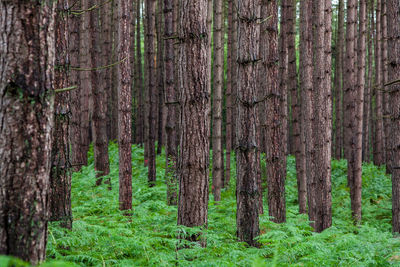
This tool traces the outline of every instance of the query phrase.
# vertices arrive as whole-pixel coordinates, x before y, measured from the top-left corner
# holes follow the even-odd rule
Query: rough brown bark
[[[110,140],[118,140],[118,113],[119,115],[118,106],[118,90],[119,86],[118,73],[118,68],[111,68],[111,90],[109,90],[110,95],[109,100],[108,106],[109,110],[109,115],[111,119],[110,128]],[[118,53],[118,26],[119,28],[118,18],[119,0],[112,0],[112,39],[113,43],[112,48],[113,46],[112,53],[112,62],[117,62],[119,58]]]
[[[396,233],[400,233],[400,83],[396,83],[386,88],[390,94],[391,126],[391,134],[390,138],[391,142],[392,172],[392,231]],[[393,81],[399,79],[400,69],[400,4],[398,0],[387,0],[387,10],[388,32],[388,53],[389,57],[388,62],[388,77],[389,81]]]
[[[335,54],[335,75],[334,79],[335,97],[335,139],[334,154],[336,159],[340,159],[342,157],[343,145],[343,95],[343,88],[342,84],[343,76],[343,66],[344,46],[344,42],[345,38],[344,33],[344,0],[339,0],[338,13],[337,38]]]
[[[212,151],[213,155],[212,174],[212,191],[215,201],[221,201],[221,191],[224,172],[223,158],[222,131],[222,111],[223,105],[222,101],[223,81],[224,56],[223,45],[223,0],[214,0],[213,15],[214,18],[213,29],[214,50],[213,55],[213,101],[212,124],[213,128],[212,135]]]
[[[157,65],[156,63],[157,71],[157,92],[158,96],[157,103],[157,109],[158,113],[157,120],[157,154],[161,154],[163,144],[163,140],[165,121],[164,111],[165,107],[164,102],[164,81],[163,53],[164,55],[163,46],[164,38],[162,25],[163,21],[163,0],[158,0],[157,3],[156,29],[157,33]]]
[[[234,150],[237,145],[236,140],[236,129],[237,107],[237,78],[238,72],[237,53],[237,49],[238,49],[237,45],[238,35],[237,29],[238,22],[237,5],[236,0],[231,0],[233,1],[232,6],[233,6],[232,17],[232,49],[231,47],[232,53],[232,64],[231,69],[232,67],[231,88],[231,98],[232,102],[231,115],[231,125],[232,133],[231,131],[232,145]],[[235,157],[236,160],[236,154]]]
[[[71,195],[71,171],[69,134],[70,108],[70,92],[57,93],[55,97],[54,112],[55,121],[52,136],[51,168],[50,177],[49,208],[49,220],[54,221],[59,221],[61,226],[70,229],[72,228]],[[68,28],[69,18],[65,13],[59,12],[56,17],[55,30],[56,45],[55,46],[55,63],[54,88],[65,88],[70,86],[68,79],[69,74],[65,66],[69,58],[68,39]],[[62,0],[57,2],[57,7],[60,11],[69,4],[66,0]]]
[[[119,160],[119,203],[120,210],[128,210],[132,209],[132,172],[131,149],[131,66],[129,58],[131,48],[130,31],[132,15],[129,11],[131,10],[132,1],[119,0],[118,13],[118,56],[120,60],[125,59],[118,66],[118,78],[119,82],[118,95],[118,130]]]
[[[209,141],[208,137],[209,131],[209,102],[210,97],[208,83],[208,75],[209,57],[207,57],[208,45],[208,40],[211,34],[208,30],[207,25],[207,0],[191,1],[179,0],[179,31],[178,35],[179,43],[179,62],[178,67],[180,103],[180,152],[178,161],[179,173],[178,225],[182,225],[191,227],[196,226],[207,226],[208,203]],[[191,239],[195,239],[195,237],[187,237]]]
[[[236,190],[237,196],[237,235],[240,241],[244,241],[253,246],[257,245],[255,238],[259,233],[259,194],[261,194],[261,188],[259,188],[258,182],[260,163],[259,153],[257,145],[257,133],[256,128],[258,120],[258,116],[256,107],[257,87],[257,76],[259,57],[260,25],[255,18],[260,18],[260,3],[256,0],[236,1],[238,16],[237,62],[238,66],[237,94],[236,141],[237,175],[237,186]]]
[[[330,18],[330,0],[313,0],[312,4],[313,12],[312,16],[313,36],[313,83],[312,104],[314,108],[312,116],[312,134],[313,144],[315,151],[311,156],[313,163],[315,177],[314,175],[316,189],[315,200],[316,204],[315,225],[315,231],[320,232],[331,226],[332,221],[331,204],[331,167],[330,163],[331,157],[331,151],[330,138],[331,140],[329,115],[331,102],[330,93],[330,83],[328,86],[326,71],[327,70],[326,61],[330,54],[326,56],[326,45],[325,41],[330,41],[329,34],[330,22],[324,18]],[[327,35],[324,31],[328,31]],[[328,43],[330,47],[330,42],[326,42]]]
[[[136,132],[135,130],[136,135],[135,142],[138,144],[143,144],[144,140],[144,105],[143,82],[142,58],[141,43],[141,23],[140,0],[136,0],[136,55],[135,80],[134,84],[137,94],[136,127]]]
[[[71,158],[71,163],[74,171],[79,171],[83,164],[83,150],[81,146],[81,104],[80,106],[81,84],[80,75],[78,71],[71,69],[69,78],[70,84],[77,86],[77,89],[70,92],[70,106],[71,110],[70,129]],[[70,62],[71,66],[79,66],[80,38],[80,15],[71,15],[69,19],[69,46]],[[78,10],[81,6],[81,1],[77,1],[75,6]]]
[[[92,92],[93,100],[93,114],[92,118],[93,124],[93,131],[94,165],[97,179],[95,184],[99,186],[102,182],[102,177],[109,174],[110,170],[109,165],[108,147],[107,128],[107,106],[106,89],[107,91],[106,83],[103,82],[103,76],[107,75],[105,70],[91,71]],[[100,66],[105,66],[107,63],[107,55],[103,54],[100,58],[99,55],[102,53],[100,44],[100,40],[103,40],[108,37],[102,35],[98,9],[90,12],[90,32],[91,52],[90,50],[92,66],[95,67]],[[89,6],[93,6],[97,3],[93,0],[89,0]]]
[[[167,187],[167,205],[177,205],[177,161],[178,153],[176,144],[177,142],[177,128],[176,126],[178,118],[176,105],[174,104],[177,100],[178,96],[175,86],[174,80],[175,76],[174,55],[174,41],[173,37],[175,33],[174,28],[173,10],[174,4],[173,0],[164,0],[164,43],[164,73],[165,95],[165,99],[167,111],[167,121],[165,126],[166,140],[165,148],[166,146],[166,174],[165,172]]]
[[[375,111],[374,109],[375,116],[375,120],[374,147],[373,160],[374,164],[379,166],[384,164],[384,140],[383,123],[382,90],[380,90],[382,87],[382,65],[381,47],[382,43],[381,20],[381,0],[377,0],[376,7],[376,18],[375,29],[376,33],[375,38],[375,84],[374,88],[375,92]]]
[[[315,196],[316,192],[315,177],[315,171],[313,165],[312,156],[315,152],[315,149],[313,145],[312,133],[311,116],[313,112],[313,106],[311,106],[313,85],[312,82],[312,73],[313,69],[312,60],[312,27],[311,22],[312,8],[312,1],[310,0],[300,1],[300,80],[302,108],[301,138],[305,149],[306,166],[307,186],[307,198],[309,219],[312,223],[315,221],[316,209],[316,200]]]
[[[148,99],[149,103],[147,116],[148,124],[148,138],[147,142],[148,164],[148,178],[149,186],[154,186],[156,179],[156,153],[155,149],[156,131],[156,122],[157,102],[156,71],[155,58],[156,52],[155,48],[156,34],[155,16],[156,6],[156,0],[146,0],[145,4],[146,12],[146,31],[147,41],[145,44],[147,80],[146,89],[148,93]]]
[[[55,36],[54,32],[55,10],[54,1],[0,1],[0,26],[2,30],[0,37],[0,187],[0,254],[13,255],[33,264],[37,264],[45,259],[47,235],[49,181],[51,162],[51,131],[54,122],[53,97],[53,82],[55,51]]]

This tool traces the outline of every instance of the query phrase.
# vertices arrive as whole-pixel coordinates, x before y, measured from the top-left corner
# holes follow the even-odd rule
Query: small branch
[[[85,12],[89,12],[104,6],[105,5],[111,2],[113,0],[107,0],[107,1],[103,3],[98,5],[99,4],[92,5],[94,6],[87,8],[89,9],[75,10],[70,10],[71,14],[76,15],[81,15],[85,13]]]
[[[394,80],[383,85],[386,86],[384,87],[388,86],[398,83],[400,83],[400,79],[396,79],[398,80]]]
[[[73,90],[78,88],[75,84],[74,86],[63,88],[54,90],[55,93],[60,93]]]
[[[127,57],[123,59],[114,63],[108,65],[92,68],[85,68],[73,67],[69,68],[72,70],[81,71],[94,71],[101,70],[113,67],[123,62],[129,58]]]

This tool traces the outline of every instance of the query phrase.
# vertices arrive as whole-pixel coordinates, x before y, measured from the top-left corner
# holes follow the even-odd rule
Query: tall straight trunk
[[[135,75],[137,74],[135,60],[135,51],[136,47],[135,44],[136,38],[135,40],[136,22],[136,14],[135,10],[136,6],[134,1],[132,1],[132,3],[130,7],[131,21],[130,19],[131,24],[130,31],[130,39],[132,43],[131,46],[131,51],[129,57],[131,68],[131,94],[132,100],[131,123],[131,135],[132,133],[131,139],[132,143],[135,143],[136,133],[136,129],[135,125],[137,114],[136,112],[137,108],[137,94],[135,84]]]
[[[288,55],[288,87],[291,94],[292,125],[292,149],[296,158],[296,167],[298,191],[299,213],[306,213],[307,211],[306,179],[305,170],[305,159],[302,155],[303,145],[300,136],[301,121],[300,116],[300,93],[298,89],[297,79],[296,50],[295,38],[296,34],[296,2],[293,0],[287,0],[287,33]]]
[[[280,29],[279,36],[279,77],[279,84],[280,92],[282,97],[282,101],[283,117],[281,122],[283,126],[282,136],[279,138],[283,138],[284,142],[286,156],[289,152],[289,136],[288,109],[288,87],[287,83],[288,79],[288,61],[287,38],[287,18],[288,14],[287,7],[287,0],[282,0],[281,3]]]
[[[96,181],[96,185],[100,185],[102,182],[102,177],[109,174],[110,170],[109,165],[108,147],[107,128],[107,114],[106,83],[103,82],[103,76],[107,74],[102,70],[98,71],[92,71],[91,75],[92,83],[93,107],[93,129],[94,151],[94,166],[96,173],[97,180]],[[97,56],[102,53],[99,41],[108,37],[102,35],[100,25],[99,14],[98,9],[94,11],[90,12],[90,26],[91,36],[90,40],[92,49],[91,50],[91,62],[94,67],[107,65],[107,55]],[[90,0],[89,6],[94,6],[96,1]]]
[[[77,86],[77,90],[72,90],[70,93],[70,107],[71,111],[70,128],[71,161],[73,171],[79,171],[81,168],[83,160],[83,150],[81,146],[81,107],[80,103],[81,97],[80,83],[81,81],[79,72],[75,70],[71,70],[69,77],[70,84],[73,86]],[[80,15],[71,15],[68,22],[69,30],[69,50],[70,62],[71,66],[79,66],[80,38]],[[77,1],[74,7],[79,9],[81,6],[81,1]]]
[[[118,56],[120,60],[125,59],[118,66],[118,78],[119,82],[118,95],[118,134],[119,156],[119,204],[120,210],[128,210],[132,209],[132,176],[131,143],[131,66],[129,58],[131,50],[130,30],[132,18],[130,12],[132,3],[131,1],[119,0],[118,13]]]
[[[146,0],[145,4],[146,14],[146,36],[147,36],[145,45],[146,61],[147,61],[146,68],[147,78],[146,83],[149,104],[148,109],[147,119],[148,123],[148,138],[147,142],[148,164],[148,178],[149,186],[154,186],[156,179],[156,153],[155,149],[156,129],[156,122],[157,102],[156,91],[157,93],[156,80],[156,71],[155,58],[156,52],[155,48],[156,34],[155,15],[156,7],[156,0]]]
[[[238,46],[237,47],[238,39],[238,19],[237,6],[236,0],[231,0],[233,1],[232,6],[233,6],[232,17],[232,46],[231,50],[232,56],[232,63],[231,70],[232,68],[231,87],[231,97],[232,101],[231,116],[232,142],[232,146],[235,151],[237,146],[236,129],[237,107],[237,96],[238,68],[238,64],[237,60],[238,60],[237,54]],[[236,154],[235,157],[236,160]]]
[[[355,104],[354,113],[353,117],[351,142],[346,145],[351,145],[351,149],[350,156],[348,160],[348,178],[350,186],[351,205],[353,218],[356,223],[361,223],[361,210],[362,170],[362,131],[363,105],[365,81],[365,54],[366,32],[366,0],[359,0],[359,24],[358,37],[357,70],[356,83],[352,93],[352,99]],[[353,2],[354,6],[356,1]]]
[[[258,184],[260,164],[260,158],[257,143],[257,132],[256,128],[258,119],[255,99],[257,95],[257,78],[259,51],[260,25],[254,18],[260,18],[260,6],[258,1],[254,0],[236,1],[239,20],[238,20],[237,59],[238,67],[237,96],[236,139],[237,177],[237,214],[236,218],[237,228],[237,233],[239,240],[247,242],[250,245],[256,246],[255,237],[259,236],[259,194],[261,194],[261,189]]]
[[[312,77],[313,68],[312,55],[312,26],[311,22],[312,10],[312,0],[307,0],[305,1],[301,1],[300,6],[300,82],[302,101],[302,120],[301,135],[302,141],[305,147],[306,168],[307,184],[307,193],[308,213],[309,219],[311,222],[315,221],[316,211],[316,198],[315,172],[311,156],[315,153],[315,149],[313,145],[312,133],[311,116],[313,113],[313,106],[311,105],[313,88]]]
[[[114,140],[118,139],[118,113],[119,115],[118,106],[118,89],[119,85],[118,74],[118,68],[111,68],[111,85],[110,96],[108,106],[110,111],[109,112],[111,119],[110,128],[111,126],[110,133],[110,139]],[[112,48],[113,46],[112,53],[112,62],[117,62],[119,58],[118,53],[118,26],[119,28],[118,18],[119,0],[112,0],[112,32],[112,42],[113,40]]]
[[[207,9],[207,29],[209,33],[210,31],[210,37],[208,40],[208,44],[207,57],[211,59],[208,61],[209,65],[207,69],[208,73],[207,78],[208,76],[208,91],[211,96],[212,82],[212,59],[211,61],[212,55],[212,34],[213,14],[213,0],[208,0]],[[209,118],[208,120],[210,124],[209,127],[210,130],[208,135],[211,142],[211,124],[212,120],[211,109],[210,109],[208,114]],[[209,99],[210,103],[209,105],[211,106],[211,98]]]
[[[209,141],[208,137],[209,131],[209,104],[210,98],[208,82],[208,70],[210,58],[207,56],[208,46],[208,40],[211,34],[207,26],[207,0],[191,1],[179,0],[179,30],[178,37],[180,41],[179,46],[179,61],[178,68],[180,103],[180,152],[178,161],[179,179],[178,225],[182,225],[190,227],[197,226],[207,227],[208,203],[208,198],[209,188],[208,184],[209,160]],[[198,236],[193,236],[188,239],[196,240]]]
[[[274,222],[280,223],[286,221],[285,192],[286,162],[285,149],[286,143],[282,137],[285,130],[283,124],[284,116],[283,95],[282,88],[278,86],[278,26],[278,10],[277,1],[262,1],[262,16],[269,18],[266,23],[262,25],[261,36],[261,48],[265,50],[261,52],[262,57],[262,71],[260,74],[260,79],[264,78],[267,81],[260,84],[265,87],[263,96],[266,98],[265,107],[266,126],[265,133],[265,145],[267,172],[268,196],[268,204],[269,214]]]
[[[135,124],[136,132],[135,130],[136,135],[135,142],[138,144],[143,144],[144,140],[144,105],[143,82],[142,60],[141,35],[141,17],[140,6],[141,0],[136,0],[136,55],[135,66],[136,64],[135,71],[135,80],[134,84],[137,95],[136,126]]]
[[[54,123],[54,115],[53,104],[54,99],[53,82],[55,54],[55,36],[54,31],[55,13],[55,6],[53,1],[0,1],[0,25],[2,32],[0,40],[0,143],[0,253],[18,257],[35,265],[45,260],[46,252],[48,209],[48,202],[50,186],[51,149],[51,133]]]
[[[177,128],[176,126],[178,118],[177,109],[174,103],[177,101],[178,95],[175,85],[175,72],[174,59],[175,61],[174,52],[174,23],[173,15],[174,0],[164,0],[164,37],[165,39],[163,43],[164,47],[164,73],[165,95],[165,102],[167,102],[166,108],[167,118],[168,118],[165,126],[166,142],[165,146],[166,160],[166,167],[165,172],[167,187],[167,205],[177,205],[177,161],[178,153],[176,144],[177,142]]]
[[[101,31],[101,42],[100,44],[101,48],[102,64],[110,65],[112,61],[112,1],[110,1],[100,9]],[[106,124],[106,128],[107,138],[110,139],[111,135],[111,125],[110,108],[109,104],[111,96],[112,84],[112,69],[108,68],[102,70],[100,74],[101,78],[101,82],[104,89],[104,97],[105,101],[103,104],[106,110],[105,116]]]
[[[375,165],[384,165],[384,143],[383,120],[383,110],[382,103],[383,105],[382,96],[382,58],[381,54],[382,50],[381,48],[382,44],[381,19],[381,0],[377,0],[376,9],[376,19],[375,28],[376,32],[375,39],[375,84],[374,88],[375,92],[375,128],[373,161]]]
[[[54,113],[55,121],[52,136],[52,142],[50,182],[49,203],[49,220],[54,221],[59,221],[61,226],[70,229],[72,228],[71,195],[71,168],[70,159],[69,124],[70,100],[70,92],[56,93],[54,105],[55,106]],[[55,36],[56,40],[55,47],[55,65],[54,88],[65,88],[70,86],[68,80],[69,74],[66,68],[64,68],[69,57],[68,41],[68,28],[69,18],[62,13],[58,13],[56,18],[55,27]],[[66,0],[62,0],[57,2],[57,8],[61,9],[69,4]]]
[[[313,12],[312,16],[313,36],[313,83],[312,104],[314,108],[312,116],[312,142],[315,150],[311,157],[314,167],[314,175],[316,189],[315,200],[316,206],[315,213],[315,231],[320,232],[331,226],[332,221],[331,206],[331,169],[330,162],[331,158],[330,131],[330,124],[329,117],[331,100],[330,95],[330,88],[327,84],[326,69],[327,71],[326,61],[330,54],[326,56],[326,46],[329,42],[325,43],[329,38],[330,33],[324,33],[330,30],[330,21],[328,21],[330,17],[330,0],[313,0],[312,4]]]
[[[335,98],[335,139],[334,154],[336,159],[340,159],[342,157],[343,145],[343,107],[343,88],[342,84],[343,78],[343,66],[344,44],[344,28],[344,0],[339,0],[338,15],[337,38],[335,60],[335,74],[334,78]]]
[[[382,70],[382,88],[383,92],[382,99],[383,103],[382,104],[383,112],[382,110],[383,117],[384,135],[384,139],[386,171],[387,173],[391,173],[391,163],[390,140],[390,115],[389,104],[390,98],[389,100],[389,95],[384,89],[383,85],[388,82],[388,48],[387,33],[388,35],[387,28],[387,18],[386,1],[382,0],[381,3],[381,20],[382,40],[381,44]]]
[[[234,102],[232,99],[232,82],[233,64],[234,56],[232,52],[233,32],[233,3],[234,0],[228,0],[228,24],[227,33],[228,37],[227,48],[227,81],[225,94],[226,100],[226,112],[225,135],[225,143],[226,155],[225,170],[225,174],[223,182],[223,187],[227,187],[230,181],[231,161],[232,139],[232,106]]]
[[[157,65],[156,63],[157,69],[157,92],[158,96],[157,103],[158,108],[157,109],[158,113],[157,122],[157,154],[161,154],[163,143],[163,132],[165,123],[164,110],[165,109],[164,102],[164,81],[163,76],[164,78],[163,55],[164,54],[163,47],[164,38],[163,35],[163,29],[162,25],[163,21],[163,0],[158,0],[157,3],[156,29],[157,33]]]
[[[90,94],[88,93],[92,91],[92,71],[80,71],[81,91],[80,99],[81,113],[81,141],[80,145],[82,149],[82,164],[87,166],[87,153],[89,149],[89,112]],[[81,36],[80,41],[80,60],[79,64],[80,68],[90,69],[92,67],[92,63],[90,51],[91,51],[90,24],[90,12],[83,12],[81,16],[80,32]],[[82,0],[82,10],[87,10],[90,6],[90,0]]]
[[[386,87],[390,95],[391,125],[391,137],[390,135],[391,145],[392,171],[392,231],[396,233],[400,233],[400,83],[398,82]],[[400,69],[400,4],[398,0],[387,0],[387,10],[388,32],[388,78],[389,82],[399,79]]]
[[[212,135],[212,151],[213,155],[212,174],[212,190],[215,201],[221,201],[221,191],[224,172],[223,156],[222,152],[223,148],[222,141],[222,111],[223,105],[222,101],[223,79],[224,60],[223,23],[223,0],[214,0],[213,15],[214,19],[213,28],[214,35],[213,36],[214,41],[213,64],[213,101],[212,124],[213,128]]]
[[[369,144],[370,138],[370,105],[372,105],[371,100],[370,102],[371,97],[372,79],[372,49],[373,31],[371,28],[372,24],[370,18],[371,20],[373,10],[373,6],[370,0],[367,0],[366,6],[367,10],[367,23],[366,21],[367,29],[367,49],[368,55],[367,59],[368,65],[368,70],[366,74],[366,78],[364,90],[364,94],[363,117],[363,128],[362,135],[363,133],[362,142],[363,142],[362,147],[362,160],[366,162],[370,162],[370,148]]]

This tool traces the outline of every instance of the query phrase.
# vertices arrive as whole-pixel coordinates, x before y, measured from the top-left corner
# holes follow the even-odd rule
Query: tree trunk
[[[123,60],[118,66],[118,78],[119,82],[118,95],[118,130],[119,160],[119,204],[120,210],[128,210],[132,209],[132,171],[131,148],[131,67],[130,60]],[[119,60],[128,59],[131,51],[130,29],[131,25],[131,16],[130,12],[132,3],[131,1],[119,0],[118,13],[118,54]]]
[[[335,93],[335,146],[335,158],[339,160],[342,156],[343,146],[343,109],[343,88],[342,84],[343,76],[343,65],[344,43],[344,0],[339,0],[338,15],[338,21],[337,38],[335,60],[335,75],[334,79]]]
[[[118,106],[118,90],[119,86],[118,73],[118,68],[111,68],[111,86],[109,102],[108,106],[110,111],[109,113],[111,118],[111,125],[110,133],[111,131],[110,139],[114,140],[118,139],[118,113],[119,115]],[[118,53],[118,26],[119,28],[118,18],[119,0],[112,0],[112,6],[113,10],[112,19],[112,31],[113,47],[112,56],[113,62],[117,62],[119,58]]]
[[[0,1],[0,26],[3,31],[0,38],[0,137],[0,254],[12,255],[18,257],[35,265],[44,260],[46,255],[47,229],[51,158],[51,133],[54,121],[53,98],[53,84],[55,45],[54,23],[55,19],[55,6],[53,1]]]
[[[102,177],[109,174],[110,170],[109,165],[108,147],[107,128],[107,114],[106,83],[103,82],[103,76],[106,76],[107,72],[103,70],[91,71],[93,103],[93,120],[94,166],[97,178],[96,185],[100,185],[102,182]],[[90,40],[92,49],[91,50],[91,60],[93,67],[104,66],[107,64],[107,55],[103,54],[100,58],[99,56],[102,52],[100,46],[99,41],[107,38],[108,37],[101,34],[101,29],[99,23],[99,14],[98,10],[90,12],[90,26],[91,36]],[[94,6],[96,1],[90,0],[89,6]]]
[[[158,98],[157,102],[158,108],[158,116],[157,125],[158,123],[157,132],[157,154],[161,154],[162,150],[163,142],[163,132],[165,123],[164,110],[165,109],[164,102],[164,82],[163,53],[164,55],[163,46],[164,38],[162,25],[163,21],[163,0],[158,0],[157,3],[156,30],[157,28],[157,88]]]
[[[144,141],[144,106],[143,83],[142,59],[141,42],[141,23],[140,0],[136,0],[136,55],[135,80],[134,84],[135,86],[135,90],[137,93],[136,128],[136,132],[135,130],[136,135],[135,142],[142,145]]]
[[[112,63],[112,5],[112,1],[106,4],[105,6],[100,9],[101,31],[101,52],[102,58],[100,61],[107,65]],[[105,117],[106,123],[107,143],[111,136],[111,126],[112,124],[110,114],[110,108],[109,103],[111,98],[112,82],[112,69],[107,68],[101,71],[101,82],[104,89],[104,105],[106,110]]]
[[[253,246],[258,245],[255,239],[259,234],[259,195],[261,192],[258,182],[260,163],[259,153],[257,145],[257,132],[256,128],[258,119],[255,99],[257,96],[257,78],[259,51],[260,25],[254,18],[260,18],[260,6],[258,1],[254,0],[236,1],[239,19],[238,22],[237,61],[238,65],[237,96],[236,139],[237,177],[237,234],[240,241],[244,241]]]
[[[316,191],[315,198],[316,207],[315,222],[315,231],[320,232],[331,226],[332,221],[331,206],[331,148],[330,141],[331,137],[329,116],[331,103],[330,92],[330,85],[327,84],[327,66],[326,61],[331,54],[326,55],[326,46],[330,45],[330,4],[330,0],[313,0],[312,6],[313,10],[312,20],[313,32],[313,83],[312,104],[314,108],[312,116],[312,133],[313,145],[315,150],[311,157],[313,162]]]
[[[178,95],[176,91],[174,80],[175,76],[174,55],[174,41],[173,37],[175,33],[174,28],[173,9],[174,5],[173,0],[164,0],[164,44],[164,73],[165,95],[165,99],[167,111],[167,121],[165,126],[166,140],[166,168],[165,172],[167,187],[167,205],[177,205],[177,161],[178,153],[176,144],[177,140],[177,109],[174,103],[177,101]]]
[[[211,34],[208,30],[207,25],[207,0],[191,1],[179,0],[179,32],[178,37],[180,41],[179,46],[179,62],[178,67],[180,102],[181,109],[180,122],[180,150],[178,166],[179,172],[179,192],[178,215],[178,225],[182,225],[191,227],[196,226],[207,226],[208,203],[209,141],[208,137],[209,131],[209,118],[208,120],[210,98],[208,82],[208,76],[209,58],[207,53],[208,49],[208,40]],[[187,237],[193,240],[197,240],[197,236]]]
[[[382,96],[382,66],[381,47],[382,43],[381,20],[381,0],[377,0],[376,11],[376,22],[375,26],[376,30],[375,47],[375,85],[374,89],[376,98],[375,99],[375,138],[374,151],[373,158],[374,164],[379,166],[384,164],[384,143],[383,120],[383,116],[382,103],[383,105]]]
[[[392,227],[393,225],[392,231],[396,233],[400,233],[400,83],[395,83],[387,88],[390,95],[391,125],[391,146],[392,170]],[[388,63],[388,77],[389,81],[393,81],[399,79],[400,69],[400,4],[398,0],[387,0],[387,10],[388,32],[388,52],[389,58]]]
[[[149,186],[154,186],[156,179],[156,156],[155,152],[156,126],[157,99],[156,94],[157,90],[156,83],[155,54],[155,37],[156,30],[155,26],[155,22],[156,0],[146,0],[146,37],[147,43],[145,43],[146,58],[147,62],[146,66],[147,76],[147,85],[148,99],[149,103],[147,116],[148,124],[148,138],[147,142],[148,164],[148,178]]]
[[[54,117],[55,115],[54,129],[52,135],[52,141],[53,143],[51,157],[50,187],[49,202],[49,211],[50,213],[49,220],[54,221],[60,221],[60,226],[70,229],[72,228],[71,195],[71,174],[70,151],[69,132],[70,92],[57,93],[55,97],[55,102]],[[70,86],[68,81],[69,75],[66,68],[64,68],[69,57],[68,42],[68,30],[67,26],[69,22],[68,16],[62,13],[58,13],[56,18],[55,29],[56,46],[55,61],[56,66],[54,80],[54,88],[65,88]],[[66,0],[62,0],[57,2],[57,8],[61,9],[69,5]]]
[[[224,59],[223,24],[223,0],[214,0],[213,15],[214,19],[213,30],[214,34],[213,39],[214,39],[213,66],[213,101],[212,124],[213,128],[212,145],[213,160],[212,169],[212,191],[215,201],[221,201],[221,191],[224,172],[223,158],[222,149],[223,151],[222,138],[222,111],[223,105],[222,101],[223,79]]]

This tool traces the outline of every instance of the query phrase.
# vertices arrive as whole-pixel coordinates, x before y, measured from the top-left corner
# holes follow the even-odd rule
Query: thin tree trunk
[[[392,170],[392,227],[393,225],[392,231],[396,233],[400,233],[400,83],[396,83],[386,88],[390,94],[391,126],[391,146]],[[400,4],[398,0],[387,0],[387,10],[388,32],[388,52],[389,58],[388,63],[388,77],[389,81],[393,81],[399,79],[400,69]]]
[[[53,1],[0,1],[0,26],[2,30],[0,37],[0,137],[0,254],[12,255],[18,257],[35,265],[45,260],[46,252],[49,189],[50,183],[51,151],[51,132],[54,123],[53,96],[53,86],[55,43],[54,25],[55,19],[55,6]]]
[[[223,42],[223,0],[214,0],[213,15],[214,19],[213,30],[214,34],[213,39],[214,39],[213,68],[213,102],[212,123],[213,127],[212,146],[213,159],[212,170],[212,191],[215,201],[221,201],[221,191],[224,172],[223,158],[222,149],[223,151],[222,138],[222,111],[223,105],[222,101],[223,79],[224,59]]]
[[[191,1],[180,0],[179,3],[179,62],[178,67],[180,102],[181,109],[180,122],[180,150],[178,166],[179,166],[179,184],[178,225],[182,225],[191,227],[196,226],[207,227],[208,201],[209,143],[208,135],[209,133],[209,100],[210,96],[209,92],[208,69],[209,65],[208,48],[208,40],[211,34],[208,30],[207,23],[207,0]],[[186,237],[192,240],[197,240],[197,236]]]
[[[177,161],[178,153],[176,144],[177,142],[177,109],[175,104],[171,104],[177,102],[178,94],[176,90],[174,80],[175,76],[174,55],[174,39],[172,39],[175,33],[174,28],[173,9],[174,5],[173,0],[164,0],[164,43],[164,73],[165,95],[165,102],[167,102],[167,117],[168,119],[165,126],[166,140],[166,168],[165,172],[167,187],[167,205],[177,205]]]
[[[112,10],[112,1],[106,4],[105,6],[100,9],[101,29],[101,54],[103,58],[101,60],[107,65],[112,63]],[[102,69],[101,77],[104,89],[105,99],[105,103],[104,103],[106,111],[105,115],[107,136],[108,140],[111,139],[111,127],[112,123],[110,113],[110,107],[109,103],[111,98],[112,82],[112,70],[108,68],[103,70]]]
[[[108,106],[109,106],[110,111],[109,113],[111,117],[111,128],[110,133],[111,131],[110,139],[114,140],[118,139],[118,113],[119,115],[118,106],[118,90],[119,86],[118,73],[118,68],[111,68],[111,86],[109,102]],[[118,29],[119,25],[118,20],[119,0],[113,0],[112,6],[113,10],[112,19],[112,38],[113,42],[112,57],[112,62],[117,62],[119,58],[118,53]]]
[[[123,60],[118,66],[118,78],[119,82],[118,95],[118,130],[119,160],[119,206],[120,210],[128,210],[132,209],[132,176],[131,143],[131,67],[130,60]],[[128,59],[131,51],[131,42],[130,38],[131,16],[130,12],[132,3],[131,1],[119,0],[118,13],[118,56],[120,60],[124,59]]]
[[[251,18],[260,18],[260,6],[258,1],[254,0],[236,1],[239,19],[238,24],[237,55],[238,70],[237,97],[236,137],[237,179],[237,233],[239,240],[244,241],[253,246],[257,245],[255,238],[259,233],[259,194],[261,194],[261,189],[258,184],[260,163],[259,153],[257,145],[257,133],[256,128],[258,120],[257,111],[254,101],[257,95],[257,78],[259,51],[260,25],[256,20]]]
[[[143,72],[142,68],[141,33],[141,23],[140,0],[136,0],[136,54],[135,81],[134,86],[135,84],[135,90],[137,93],[137,106],[136,115],[137,113],[136,122],[136,136],[135,140],[137,144],[143,145],[144,139],[144,106],[143,83]]]
[[[54,129],[52,135],[52,141],[53,143],[51,155],[50,189],[49,200],[49,220],[54,221],[60,221],[60,226],[70,229],[72,228],[71,195],[71,174],[70,151],[69,132],[70,92],[56,93],[55,100],[54,118],[55,116]],[[55,29],[56,46],[55,47],[55,64],[60,67],[55,69],[54,84],[54,88],[65,88],[70,86],[68,81],[69,75],[66,68],[62,68],[66,63],[69,57],[68,40],[68,26],[69,21],[68,16],[62,13],[58,13],[56,18]],[[66,0],[62,0],[57,2],[57,8],[61,9],[69,5]]]
[[[157,132],[157,154],[161,154],[163,143],[163,132],[165,123],[164,122],[164,108],[165,110],[164,101],[164,80],[163,53],[164,55],[163,46],[164,39],[162,23],[163,25],[163,0],[158,0],[157,3],[156,29],[157,31],[157,78],[158,108],[158,112],[157,125],[158,123]]]

